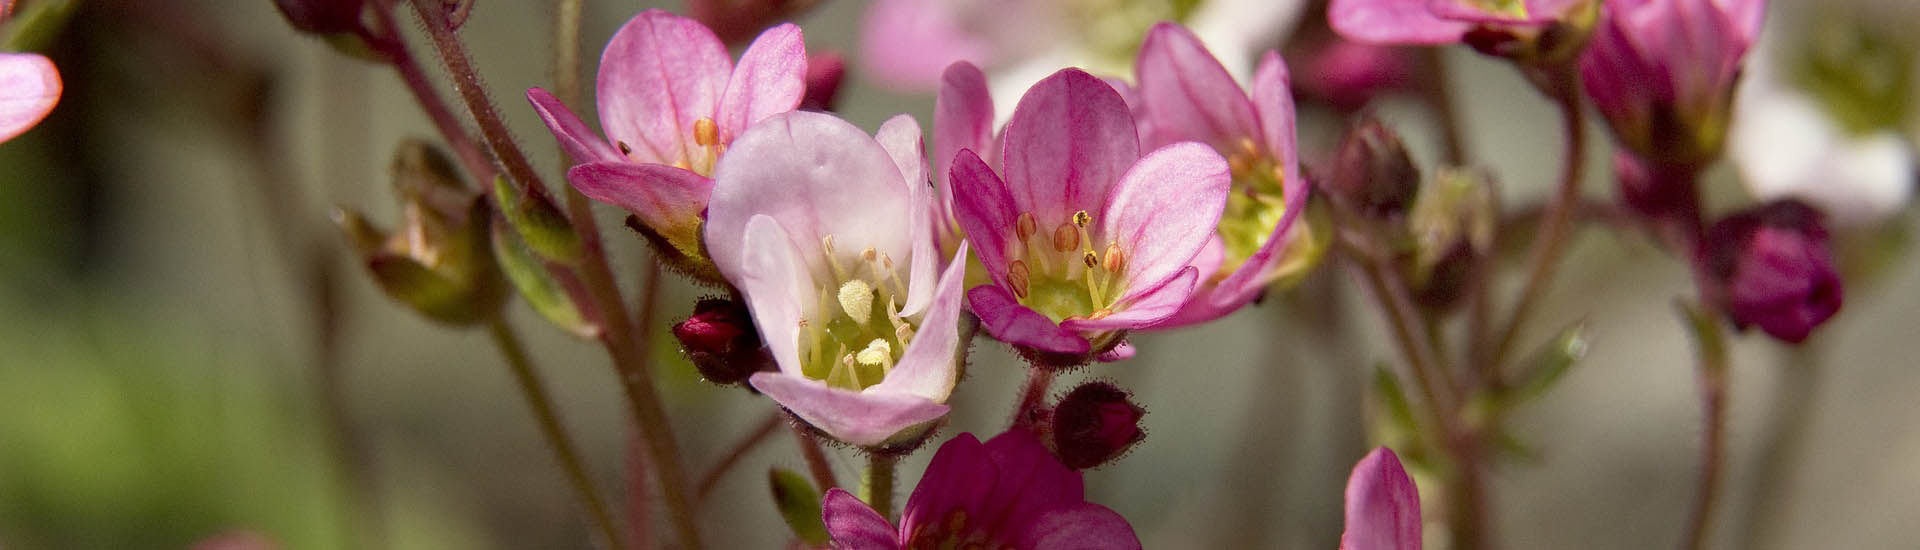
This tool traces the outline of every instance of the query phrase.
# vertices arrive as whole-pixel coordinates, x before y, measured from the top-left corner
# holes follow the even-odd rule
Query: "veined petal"
[[[734,280],[743,294],[760,334],[782,372],[794,376],[803,376],[798,347],[801,320],[812,315],[813,301],[807,298],[816,292],[815,283],[796,254],[789,235],[774,219],[764,215],[755,215],[748,223],[742,243],[744,264],[741,277]]]
[[[929,308],[917,327],[916,335],[904,351],[898,364],[881,382],[869,389],[882,392],[915,394],[937,402],[945,402],[958,380],[957,347],[962,344],[958,324],[962,308],[962,288],[965,276],[967,244],[962,242],[953,260],[938,280],[938,290],[933,297]]]
[[[1202,141],[1222,150],[1231,150],[1239,140],[1260,135],[1253,106],[1249,103],[1247,94],[1192,32],[1174,23],[1165,22],[1155,25],[1147,34],[1137,61],[1136,76],[1139,80],[1139,92],[1154,131],[1154,138],[1147,144],[1154,147],[1175,142],[1193,140]]]
[[[698,22],[656,9],[639,13],[614,34],[603,53],[596,82],[601,124],[609,140],[629,145],[636,160],[669,164],[688,160],[697,119],[714,117],[733,68],[726,48],[709,29]]]
[[[1019,304],[1011,294],[1002,287],[994,285],[975,286],[967,292],[969,306],[990,335],[1004,342],[1045,352],[1072,355],[1083,355],[1091,351],[1091,344],[1085,339],[1053,322],[1045,316]]]
[[[762,32],[742,55],[738,65],[734,66],[718,104],[717,121],[720,143],[728,143],[753,124],[775,114],[794,110],[805,96],[807,61],[803,33],[799,27],[790,23],[779,25]]]
[[[900,550],[902,545],[897,533],[884,517],[849,492],[836,487],[828,490],[821,505],[823,523],[836,548],[846,550]]]
[[[1131,114],[1123,99],[1109,84],[1078,69],[1063,69],[1038,83],[1023,96],[1007,126],[1001,166],[1005,173],[1007,186],[1019,212],[1031,212],[1044,229],[1066,223],[1075,211],[1098,212],[1106,205],[1110,190],[1139,156],[1139,144]]]
[[[991,459],[984,444],[969,433],[960,433],[942,444],[929,463],[921,480],[912,492],[905,504],[900,523],[900,532],[910,537],[924,525],[937,529],[957,511],[964,513],[970,518],[982,518],[995,505],[987,488],[994,487],[998,477],[998,468]]]
[[[618,206],[632,213],[649,226],[665,234],[684,232],[690,235],[697,234],[701,211],[706,207],[713,190],[713,181],[687,170],[659,164],[642,164],[614,160],[577,165],[567,172],[569,182],[585,195],[598,201]]]
[[[1197,268],[1187,267],[1169,280],[1155,288],[1147,289],[1133,297],[1131,302],[1123,302],[1123,306],[1116,308],[1114,313],[1100,319],[1071,319],[1061,323],[1063,328],[1076,331],[1100,331],[1154,328],[1161,325],[1179,311],[1193,293],[1197,280]]]
[[[601,136],[590,129],[568,108],[550,93],[540,88],[530,88],[526,93],[527,98],[566,154],[576,163],[625,161],[625,157],[616,150]]]
[[[1119,514],[1099,504],[1083,503],[1047,512],[1032,520],[1019,538],[1021,542],[1016,547],[1055,550],[1140,550],[1142,545],[1130,524]]]
[[[1358,42],[1380,44],[1443,44],[1457,42],[1470,27],[1470,23],[1442,18],[1430,11],[1427,0],[1331,0],[1328,9],[1329,25],[1343,37]]]
[[[806,422],[836,439],[856,446],[869,447],[878,445],[907,428],[939,419],[949,411],[948,406],[911,394],[869,391],[858,392],[830,387],[823,382],[788,373],[759,372],[750,377],[751,385]]]
[[[738,251],[726,245],[738,241],[747,220],[758,213],[773,217],[793,237],[796,250],[816,274],[828,273],[821,240],[833,236],[837,260],[844,266],[859,265],[861,253],[868,248],[896,259],[910,259],[912,216],[908,191],[892,158],[871,136],[841,119],[822,113],[795,111],[772,116],[738,137],[716,167],[714,192],[708,208],[706,234],[709,252],[728,279],[738,279]]]
[[[1301,175],[1297,148],[1296,111],[1291,90],[1290,73],[1282,57],[1276,52],[1270,50],[1263,55],[1254,75],[1250,93],[1251,103],[1259,123],[1261,140],[1267,149],[1267,153],[1283,164],[1283,191],[1287,196],[1289,213],[1296,211],[1292,202],[1297,197],[1303,201],[1309,187]]]
[[[54,64],[44,56],[28,53],[0,53],[0,142],[4,142],[28,130],[48,115],[57,103],[63,90],[63,82]]]
[[[950,178],[954,195],[956,220],[971,242],[977,243],[975,253],[994,282],[1005,286],[1010,255],[1017,245],[1015,231],[1018,214],[1014,199],[1003,181],[972,150],[962,150],[958,155]]]
[[[1422,543],[1421,511],[1417,488],[1402,467],[1396,455],[1389,449],[1382,447],[1371,452],[1355,466],[1346,488],[1345,531],[1342,537],[1341,550],[1420,550]]]
[[[1144,291],[1154,289],[1185,268],[1213,235],[1222,214],[1231,183],[1229,165],[1211,147],[1195,142],[1184,142],[1159,149],[1139,160],[1116,187],[1099,222],[1101,231],[1093,238],[1098,242],[1116,242],[1125,253],[1125,272],[1128,290],[1119,300],[1128,302]]]

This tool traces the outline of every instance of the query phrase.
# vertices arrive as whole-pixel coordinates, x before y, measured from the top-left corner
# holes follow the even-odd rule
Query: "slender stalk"
[[[1561,87],[1557,97],[1562,116],[1565,135],[1565,148],[1560,186],[1547,209],[1530,254],[1527,279],[1507,321],[1498,333],[1487,359],[1497,372],[1509,353],[1519,330],[1525,323],[1551,282],[1566,244],[1573,217],[1578,206],[1584,171],[1585,143],[1584,112],[1581,107],[1577,73],[1566,76],[1573,82]]]
[[[1030,365],[1028,369],[1029,375],[1021,394],[1012,419],[1010,425],[1017,428],[1026,426],[1037,420],[1037,414],[1040,408],[1044,406],[1051,385],[1056,376],[1055,372],[1051,369]]]
[[[868,504],[891,522],[894,518],[893,505],[895,474],[898,457],[880,453],[869,453],[869,466],[867,472]]]
[[[1729,358],[1719,317],[1687,306],[1683,308],[1695,336],[1698,349],[1700,394],[1703,420],[1700,472],[1693,506],[1682,549],[1700,550],[1707,547],[1712,521],[1716,511],[1724,460],[1726,397]]]
[[[1389,331],[1425,401],[1439,425],[1451,427],[1454,408],[1450,393],[1441,392],[1439,360],[1423,333],[1420,317],[1404,285],[1393,285],[1394,280],[1384,272],[1377,261],[1378,255],[1366,249],[1367,245],[1352,242],[1352,238],[1342,238],[1354,263],[1360,270],[1363,282],[1368,286],[1387,321]],[[1453,389],[1449,383],[1447,390]]]
[[[593,483],[573,442],[531,360],[519,338],[501,316],[496,315],[487,321],[488,334],[506,361],[520,391],[532,411],[552,453],[585,506],[608,546],[617,549],[626,547],[605,501]]]
[[[696,501],[704,502],[722,479],[754,449],[764,442],[783,425],[783,413],[776,411],[768,415],[765,420],[749,434],[732,446],[726,455],[703,475],[695,491]]]
[[[449,25],[436,0],[412,0],[411,4],[431,36],[433,44],[471,116],[475,119],[483,139],[503,166],[507,174],[528,196],[546,196],[546,187],[513,139],[498,110],[488,97],[463,43],[454,29]]]
[[[484,183],[492,180],[496,171],[490,157],[460,124],[447,104],[435,89],[430,80],[399,34],[391,10],[392,0],[378,0],[379,5],[373,10],[380,28],[367,31],[367,41],[377,47],[399,75],[421,108],[455,153],[474,180],[483,183],[482,188],[488,188]]]
[[[636,426],[629,437],[626,451],[627,481],[625,488],[628,496],[627,508],[628,532],[636,550],[650,550],[656,546],[653,534],[651,496],[654,492],[649,474],[652,470],[644,444]]]
[[[1450,65],[1445,58],[1445,50],[1436,47],[1422,48],[1426,63],[1427,71],[1424,87],[1426,100],[1435,117],[1443,138],[1444,157],[1447,164],[1455,166],[1467,165],[1467,152],[1463,128],[1452,89]]]
[[[837,479],[827,458],[815,437],[807,432],[806,428],[790,421],[788,423],[796,437],[796,442],[808,467],[809,471],[817,488],[823,492],[838,485]]]
[[[1763,452],[1751,492],[1751,504],[1744,523],[1743,541],[1735,547],[1759,549],[1781,546],[1774,536],[1787,521],[1785,515],[1791,501],[1786,498],[1790,479],[1807,454],[1807,440],[1818,405],[1816,401],[1824,378],[1820,359],[1823,355],[1817,340],[1807,342],[1790,350],[1780,363],[1781,379],[1776,384],[1769,408],[1772,412],[1772,427],[1762,440]]]
[[[579,52],[580,28],[582,13],[582,0],[555,0],[554,29],[554,52],[553,67],[556,97],[564,103],[571,105],[578,104],[581,90],[580,79],[581,65]]]

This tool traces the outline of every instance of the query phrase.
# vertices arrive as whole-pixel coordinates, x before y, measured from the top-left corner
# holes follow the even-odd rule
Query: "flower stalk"
[[[1560,262],[1578,205],[1583,179],[1585,159],[1585,121],[1577,72],[1567,71],[1561,77],[1570,81],[1555,87],[1555,97],[1562,115],[1565,144],[1560,186],[1548,206],[1536,238],[1530,250],[1526,280],[1506,322],[1495,334],[1492,346],[1480,360],[1493,366],[1490,370],[1497,374],[1512,348],[1517,335],[1550,285]]]
[[[488,334],[506,362],[520,392],[534,414],[537,423],[551,451],[578,495],[609,548],[623,549],[628,547],[614,521],[605,500],[595,486],[568,432],[560,418],[547,391],[522,343],[509,324],[498,314],[487,320]]]
[[[1699,462],[1700,468],[1692,510],[1682,544],[1682,549],[1697,550],[1707,548],[1713,519],[1718,507],[1719,488],[1722,478],[1725,449],[1726,399],[1729,357],[1719,316],[1697,306],[1680,305],[1681,312],[1687,321],[1697,347],[1699,386],[1703,424]]]

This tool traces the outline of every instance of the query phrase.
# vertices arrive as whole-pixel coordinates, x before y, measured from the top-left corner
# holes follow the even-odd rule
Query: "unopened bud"
[[[362,12],[367,0],[274,0],[274,3],[293,28],[305,32],[319,34],[337,34],[354,32],[360,28]]]
[[[1146,411],[1131,401],[1129,393],[1107,382],[1096,381],[1086,383],[1069,392],[1053,410],[1050,429],[1055,450],[1064,465],[1076,469],[1086,469],[1110,462],[1144,439],[1145,435],[1139,424]]]
[[[1796,344],[1806,339],[1812,330],[1836,314],[1842,304],[1842,283],[1834,267],[1827,234],[1820,212],[1796,200],[1779,200],[1724,217],[1705,232],[1699,250],[1702,292],[1712,306],[1721,309],[1738,328],[1757,326],[1775,338]]]
[[[1348,130],[1338,149],[1329,189],[1366,214],[1382,217],[1390,217],[1403,212],[1418,190],[1419,172],[1397,134],[1373,117],[1367,115]]]
[[[761,350],[761,341],[748,310],[743,303],[718,297],[699,300],[691,317],[673,326],[672,331],[688,358],[708,381],[718,384],[733,384],[741,382],[755,372],[771,367],[770,357]]]

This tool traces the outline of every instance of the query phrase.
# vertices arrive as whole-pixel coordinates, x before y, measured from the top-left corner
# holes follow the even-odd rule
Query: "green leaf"
[[[821,509],[822,495],[807,478],[797,473],[779,468],[769,470],[769,482],[773,497],[783,519],[799,539],[812,546],[824,546],[830,542],[823,522]]]
[[[1566,328],[1531,355],[1525,363],[1527,367],[1518,383],[1502,396],[1501,404],[1507,407],[1539,397],[1552,388],[1572,366],[1586,355],[1590,347],[1589,329],[1584,321]]]
[[[570,266],[577,265],[584,252],[584,245],[569,221],[545,195],[523,195],[501,175],[494,182],[495,198],[509,225],[513,227],[530,250],[541,258]]]
[[[502,272],[534,310],[556,326],[583,338],[593,338],[599,334],[600,327],[586,318],[543,261],[534,254],[515,232],[509,231],[494,223],[491,241]]]

